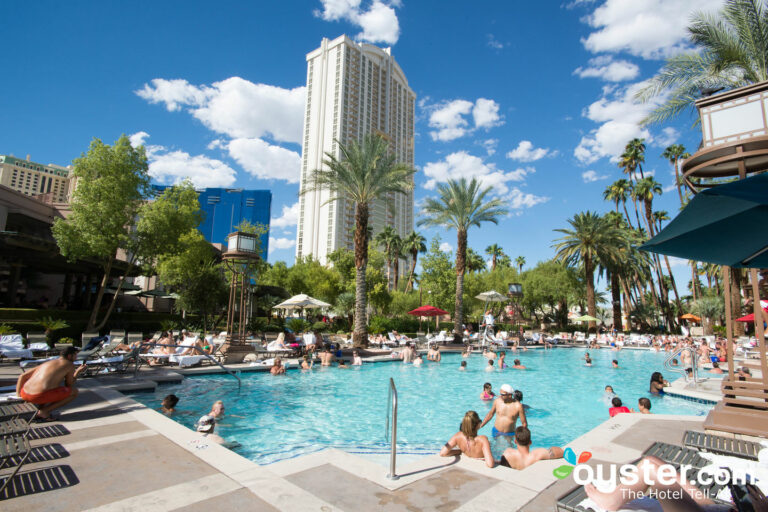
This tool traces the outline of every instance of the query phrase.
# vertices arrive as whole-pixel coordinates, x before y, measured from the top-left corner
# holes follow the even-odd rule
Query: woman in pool
[[[480,396],[481,400],[486,401],[490,401],[494,399],[495,398],[495,394],[492,390],[492,386],[490,383],[486,382],[483,386],[483,391]]]
[[[357,350],[354,350],[353,353],[352,365],[355,366],[362,366],[362,360]]]
[[[654,372],[651,377],[650,383],[650,387],[649,392],[656,395],[663,395],[664,393],[663,389],[665,386],[669,386],[669,382],[663,379],[663,375],[659,372]]]
[[[502,369],[508,368],[508,366],[505,362],[506,353],[507,352],[503,351],[499,353],[499,360],[498,362],[499,370],[504,370]]]
[[[495,466],[495,461],[492,454],[490,444],[488,438],[483,435],[477,435],[477,431],[481,421],[478,415],[475,411],[467,411],[461,423],[460,431],[453,435],[440,451],[440,456],[445,457],[455,456],[463,454],[471,458],[485,461],[487,467],[491,468]]]
[[[314,360],[310,358],[309,354],[305,354],[301,363],[301,369],[304,370],[308,370],[312,369],[314,361]]]
[[[585,366],[591,367],[592,365],[592,361],[588,353],[587,353],[585,357]]]

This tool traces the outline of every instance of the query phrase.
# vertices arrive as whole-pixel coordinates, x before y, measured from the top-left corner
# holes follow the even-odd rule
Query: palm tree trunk
[[[406,293],[412,289],[413,283],[413,279],[417,262],[418,252],[414,252],[412,255],[412,262],[409,274],[409,276],[406,288]]]
[[[587,304],[588,314],[591,316],[596,317],[596,308],[594,282],[594,270],[592,261],[590,255],[585,255],[584,260],[585,274],[586,282]],[[596,327],[595,321],[588,321],[588,330]]]
[[[691,289],[694,301],[698,300],[697,299],[697,287],[698,277],[695,269],[697,265],[695,261],[692,261],[691,264],[692,278],[691,285]]]
[[[665,262],[675,298],[675,302],[679,313],[682,314],[682,307],[676,284],[667,255],[664,255]]]
[[[630,216],[626,207],[626,201],[624,201],[622,202],[625,215],[628,224],[630,228],[630,229],[634,229],[634,228],[631,222]]]
[[[386,260],[387,266],[387,289],[391,291],[391,284],[392,282],[391,277],[391,273],[392,261],[388,256]],[[387,248],[387,253],[389,252]]]
[[[612,272],[610,277],[611,283],[611,289],[613,312],[613,318],[614,328],[619,331],[623,330],[622,322],[621,297],[621,293],[619,279],[616,273]]]
[[[394,274],[394,288],[395,292],[398,288],[399,280],[399,256],[398,256],[393,259]]]
[[[367,322],[367,297],[366,272],[368,255],[367,239],[368,217],[368,205],[364,203],[356,203],[356,220],[354,240],[355,246],[356,283],[355,298],[355,322],[353,334],[353,342],[354,346],[363,347],[367,347],[368,343]]]
[[[497,263],[497,255],[494,253],[492,256],[492,266],[491,270],[492,272],[495,271]]]
[[[459,229],[457,233],[456,273],[457,274],[455,303],[454,324],[454,341],[460,343],[463,339],[463,283],[466,266],[467,234],[465,230]]]
[[[679,174],[679,158],[676,158],[674,162],[674,168],[676,180],[676,185],[678,192],[681,206],[685,205],[684,204],[684,200],[682,192],[682,185]]]

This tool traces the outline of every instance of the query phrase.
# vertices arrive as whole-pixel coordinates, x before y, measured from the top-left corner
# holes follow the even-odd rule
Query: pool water
[[[652,413],[705,415],[712,406],[667,396],[655,398],[647,393],[651,372],[663,370],[664,352],[592,350],[593,367],[584,367],[584,349],[554,349],[507,353],[508,365],[517,356],[528,369],[486,372],[487,360],[480,355],[471,355],[465,371],[459,371],[461,354],[444,354],[441,363],[425,362],[421,368],[397,362],[376,363],[345,369],[316,367],[310,371],[289,370],[284,376],[272,376],[267,373],[243,373],[241,392],[230,375],[189,376],[180,384],[159,386],[154,393],[134,393],[132,397],[151,408],[158,408],[164,396],[174,392],[180,399],[175,420],[192,429],[198,417],[208,412],[214,400],[224,400],[227,415],[217,423],[216,432],[228,441],[240,443],[235,451],[261,465],[332,447],[356,453],[387,453],[388,445],[385,436],[389,377],[394,378],[399,397],[398,424],[398,449],[404,453],[435,453],[457,430],[466,410],[475,410],[483,419],[491,404],[480,399],[483,383],[490,382],[496,394],[505,382],[524,393],[524,404],[530,406],[527,416],[534,446],[564,445],[608,419],[608,404],[603,388],[610,384],[627,407],[636,409],[638,397],[651,397]],[[504,440],[491,441],[497,458],[505,447]],[[492,420],[480,432],[491,437]],[[620,368],[613,369],[610,362],[618,358]]]

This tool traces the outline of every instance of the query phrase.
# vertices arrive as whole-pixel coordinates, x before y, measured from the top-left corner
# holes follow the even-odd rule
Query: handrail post
[[[391,444],[390,465],[389,474],[386,476],[391,480],[396,480],[399,478],[396,474],[396,462],[397,440],[396,442],[397,434],[397,407],[398,398],[396,389],[393,378],[390,378],[390,391],[392,394],[392,425]]]

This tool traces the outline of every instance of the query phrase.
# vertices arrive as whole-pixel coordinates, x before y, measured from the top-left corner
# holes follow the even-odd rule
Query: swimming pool
[[[587,432],[608,418],[608,406],[604,397],[604,387],[611,384],[626,406],[636,409],[639,396],[651,397],[653,413],[705,415],[712,406],[669,396],[653,398],[647,393],[651,372],[662,371],[666,354],[628,350],[617,352],[603,349],[590,351],[593,367],[584,367],[584,349],[555,349],[508,353],[508,365],[517,356],[529,369],[486,372],[487,360],[480,355],[469,357],[466,371],[459,371],[461,354],[444,354],[441,363],[425,362],[421,368],[396,362],[366,364],[348,369],[314,367],[311,371],[289,370],[285,376],[272,376],[267,373],[243,373],[241,393],[230,375],[189,376],[180,384],[159,386],[154,393],[136,393],[131,396],[151,408],[157,408],[165,394],[174,393],[180,398],[176,420],[191,429],[199,417],[209,411],[212,403],[220,398],[225,403],[227,415],[217,426],[217,434],[241,445],[233,450],[260,464],[267,464],[330,447],[358,453],[386,453],[385,423],[389,377],[394,377],[399,397],[398,428],[398,449],[405,453],[434,453],[455,433],[465,412],[474,409],[483,419],[491,404],[480,400],[483,383],[490,382],[496,394],[505,382],[523,391],[534,446],[562,445]],[[504,446],[493,442],[495,456],[499,456]],[[490,437],[492,421],[480,431]],[[619,360],[620,369],[610,368],[614,358]]]

